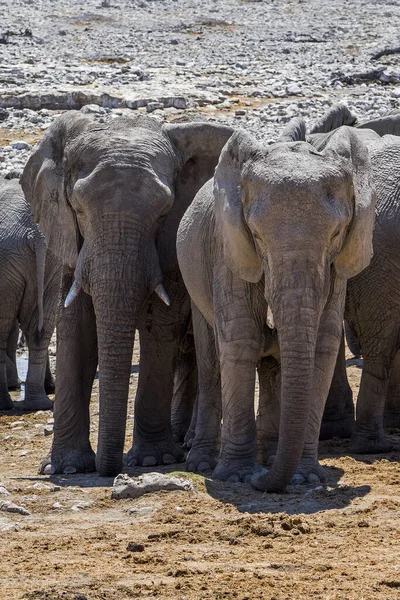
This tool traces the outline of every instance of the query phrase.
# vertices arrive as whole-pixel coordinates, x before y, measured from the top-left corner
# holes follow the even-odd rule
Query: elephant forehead
[[[310,152],[295,153],[282,151],[269,154],[253,163],[244,174],[249,187],[259,191],[264,189],[264,194],[267,189],[279,194],[284,194],[290,191],[294,192],[298,195],[303,193],[307,194],[318,189],[327,193],[331,190],[335,190],[344,184],[351,182],[351,170],[343,160]]]
[[[141,129],[123,131],[106,130],[98,132],[94,130],[82,135],[69,146],[66,154],[69,165],[83,171],[89,172],[93,170],[100,164],[107,165],[108,169],[132,166],[146,169],[150,168],[165,177],[171,174],[175,168],[176,158],[171,145],[165,137],[158,133]]]

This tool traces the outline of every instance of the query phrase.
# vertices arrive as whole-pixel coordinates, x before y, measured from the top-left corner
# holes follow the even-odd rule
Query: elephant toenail
[[[252,478],[252,474],[249,474],[245,475],[245,476],[243,480],[246,483],[250,483],[250,482]]]
[[[240,479],[238,475],[234,474],[230,476],[229,476],[227,480],[227,482],[229,482],[236,483],[240,481]]]
[[[295,474],[292,479],[291,481],[291,485],[299,485],[305,483],[305,479],[303,475],[299,474]]]
[[[77,469],[75,467],[71,466],[68,466],[64,468],[63,473],[66,474],[73,474],[77,472]]]
[[[175,463],[176,461],[175,457],[172,455],[167,453],[162,456],[163,464],[167,464],[166,465]]]
[[[316,483],[320,483],[320,478],[317,474],[313,473],[310,473],[307,478],[307,480],[308,482],[313,484]]]
[[[53,472],[53,468],[51,464],[47,464],[44,468],[43,470],[43,474],[48,475],[56,474],[55,473],[55,468]]]
[[[157,461],[155,457],[153,456],[148,456],[144,458],[142,462],[142,466],[146,467],[151,466],[155,466],[157,463]]]
[[[205,461],[202,462],[200,462],[198,466],[198,472],[204,472],[212,469],[209,463]]]

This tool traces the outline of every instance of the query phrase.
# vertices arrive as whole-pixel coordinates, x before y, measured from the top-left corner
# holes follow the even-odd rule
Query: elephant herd
[[[0,182],[0,248],[4,290],[0,297],[0,410],[12,407],[7,390],[7,351],[17,320],[26,336],[30,354],[25,406],[29,410],[49,407],[44,387],[48,344],[56,323],[57,331],[56,395],[54,405],[54,437],[51,451],[39,468],[45,474],[96,471],[103,476],[115,475],[122,468],[129,385],[135,331],[140,337],[139,380],[135,399],[133,445],[127,456],[128,466],[152,466],[183,461],[182,437],[186,438],[188,470],[212,471],[216,479],[248,482],[259,491],[280,492],[291,482],[324,482],[325,473],[318,461],[318,436],[351,435],[353,453],[386,452],[391,446],[383,430],[385,403],[390,407],[385,423],[399,426],[400,316],[400,115],[393,114],[358,126],[346,106],[336,106],[308,134],[303,118],[292,119],[276,142],[265,147],[243,130],[202,121],[161,125],[152,117],[117,117],[104,124],[73,110],[60,116],[45,133],[29,159],[20,180]],[[343,319],[363,354],[364,364],[355,418],[346,374],[343,336]],[[99,373],[99,429],[96,455],[89,440],[89,405],[96,369]],[[254,406],[256,372],[260,383],[257,415]]]

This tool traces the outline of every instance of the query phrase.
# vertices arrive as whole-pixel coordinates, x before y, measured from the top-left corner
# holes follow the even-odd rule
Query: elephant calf
[[[46,370],[48,345],[54,328],[59,285],[60,265],[58,261],[50,252],[46,251],[45,241],[31,215],[29,206],[25,200],[19,181],[0,179],[0,363],[0,411],[14,408],[8,391],[7,372],[7,364],[11,375],[11,361],[7,359],[7,347],[14,336],[18,320],[26,337],[29,353],[29,363],[25,389],[25,400],[18,404],[26,410],[52,409],[52,403],[45,393],[44,383]]]
[[[326,138],[318,150],[305,141],[305,124],[297,118],[289,127],[282,141],[265,149],[243,131],[234,133],[223,150],[213,179],[204,185],[182,219],[177,236],[178,259],[184,281],[191,296],[199,381],[198,415],[195,436],[188,458],[188,467],[197,471],[213,465],[215,478],[233,481],[250,480],[256,489],[282,492],[295,473],[311,481],[324,480],[324,472],[317,459],[318,439],[324,406],[331,382],[342,334],[342,324],[347,280],[367,267],[371,259],[375,203],[375,193],[367,149],[350,127],[342,127]],[[274,354],[275,345],[269,342],[270,328],[277,328],[281,367],[281,405],[279,443],[270,472],[261,471],[258,463],[254,411],[255,371],[261,356]],[[219,456],[216,462],[222,403],[222,424]]]

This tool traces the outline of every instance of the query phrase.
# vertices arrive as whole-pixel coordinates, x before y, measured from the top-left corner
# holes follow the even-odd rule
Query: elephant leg
[[[21,382],[18,376],[17,366],[16,361],[16,351],[18,343],[19,331],[19,324],[17,320],[16,320],[9,335],[7,343],[6,369],[7,373],[7,381],[9,390],[15,390],[20,389]]]
[[[389,380],[389,384],[386,399],[384,415],[384,426],[387,428],[400,428],[400,353],[398,352],[395,357],[393,362]]]
[[[50,363],[48,351],[47,350],[46,366],[45,375],[44,386],[46,394],[54,394],[55,392],[55,381],[52,373],[50,367]]]
[[[154,293],[144,309],[144,318],[139,328],[140,344],[140,362],[138,386],[135,399],[133,445],[128,454],[128,466],[152,466],[160,464],[170,464],[184,461],[184,451],[173,440],[171,421],[171,406],[174,384],[174,376],[179,346],[185,335],[190,315],[190,300],[179,273],[164,274],[163,282],[167,290],[172,305],[168,308]]]
[[[276,453],[279,435],[280,411],[280,363],[274,358],[270,356],[261,359],[258,367],[259,389],[259,401],[256,420],[257,434],[258,455],[259,461],[263,464],[267,464]]]
[[[349,349],[355,357],[362,357],[362,352],[359,343],[355,334],[353,330],[350,326],[346,320],[344,322],[344,328],[346,340]]]
[[[214,468],[217,464],[221,423],[221,384],[219,367],[216,352],[214,332],[195,305],[192,305],[192,314],[195,337],[196,353],[198,365],[198,373],[199,389],[196,408],[195,433],[187,459],[187,470],[192,471],[206,471]]]
[[[322,419],[327,398],[333,376],[343,332],[343,317],[346,287],[346,281],[336,279],[330,301],[322,313],[319,325],[315,358],[313,391],[304,447],[302,457],[293,479],[293,483],[301,483],[306,482],[313,483],[326,481],[326,474],[324,468],[318,463],[318,445]]]
[[[384,351],[380,355],[372,360],[368,355],[364,355],[363,368],[356,408],[356,420],[350,445],[350,451],[357,454],[374,453],[384,453],[390,451],[392,447],[392,443],[385,435],[383,427],[383,417],[386,397],[389,384],[390,363],[390,359],[386,357]]]
[[[174,390],[171,409],[171,422],[174,442],[183,442],[190,425],[196,396],[198,383],[196,359],[193,336],[187,335],[189,347],[179,350],[177,360],[174,379]]]
[[[64,473],[95,471],[95,455],[89,442],[89,405],[92,387],[98,361],[96,323],[91,296],[81,292],[67,309],[60,305],[57,326],[57,343],[56,390],[54,406],[54,432],[52,449],[49,456],[42,461],[39,472]],[[63,275],[61,300],[63,304],[73,281],[73,272],[66,268]]]
[[[354,407],[352,395],[352,391],[348,382],[346,371],[345,350],[344,338],[343,335],[328,396],[323,416],[320,433],[320,440],[329,439],[333,437],[346,438],[350,438],[354,424]]]
[[[14,406],[8,391],[7,377],[6,364],[7,357],[5,345],[3,342],[3,347],[1,347],[1,340],[0,342],[0,411],[7,410],[14,408]]]
[[[232,288],[232,296],[237,298],[234,310],[231,302],[226,305],[230,311],[219,310],[219,322],[223,324],[222,330],[217,324],[217,350],[219,354],[221,373],[222,405],[222,422],[220,455],[218,464],[213,473],[214,478],[226,481],[250,481],[252,476],[262,468],[257,461],[257,447],[254,403],[256,370],[262,345],[262,324],[251,314],[249,309],[247,288],[243,293],[243,288],[238,285],[238,289]],[[232,320],[232,314],[238,315],[236,319]]]
[[[14,408],[14,406],[8,391],[7,368],[7,347],[10,335],[13,331],[17,320],[17,316],[19,305],[18,297],[23,294],[23,288],[15,290],[15,297],[6,299],[7,295],[6,293],[0,294],[0,296],[4,303],[0,302],[0,410],[8,410]],[[10,302],[12,302],[13,310],[10,311]]]
[[[191,448],[195,435],[196,427],[198,412],[198,402],[199,394],[198,389],[195,397],[190,424],[188,429],[185,435],[183,444],[184,448],[189,449]],[[197,374],[197,381],[198,379],[198,372]]]

